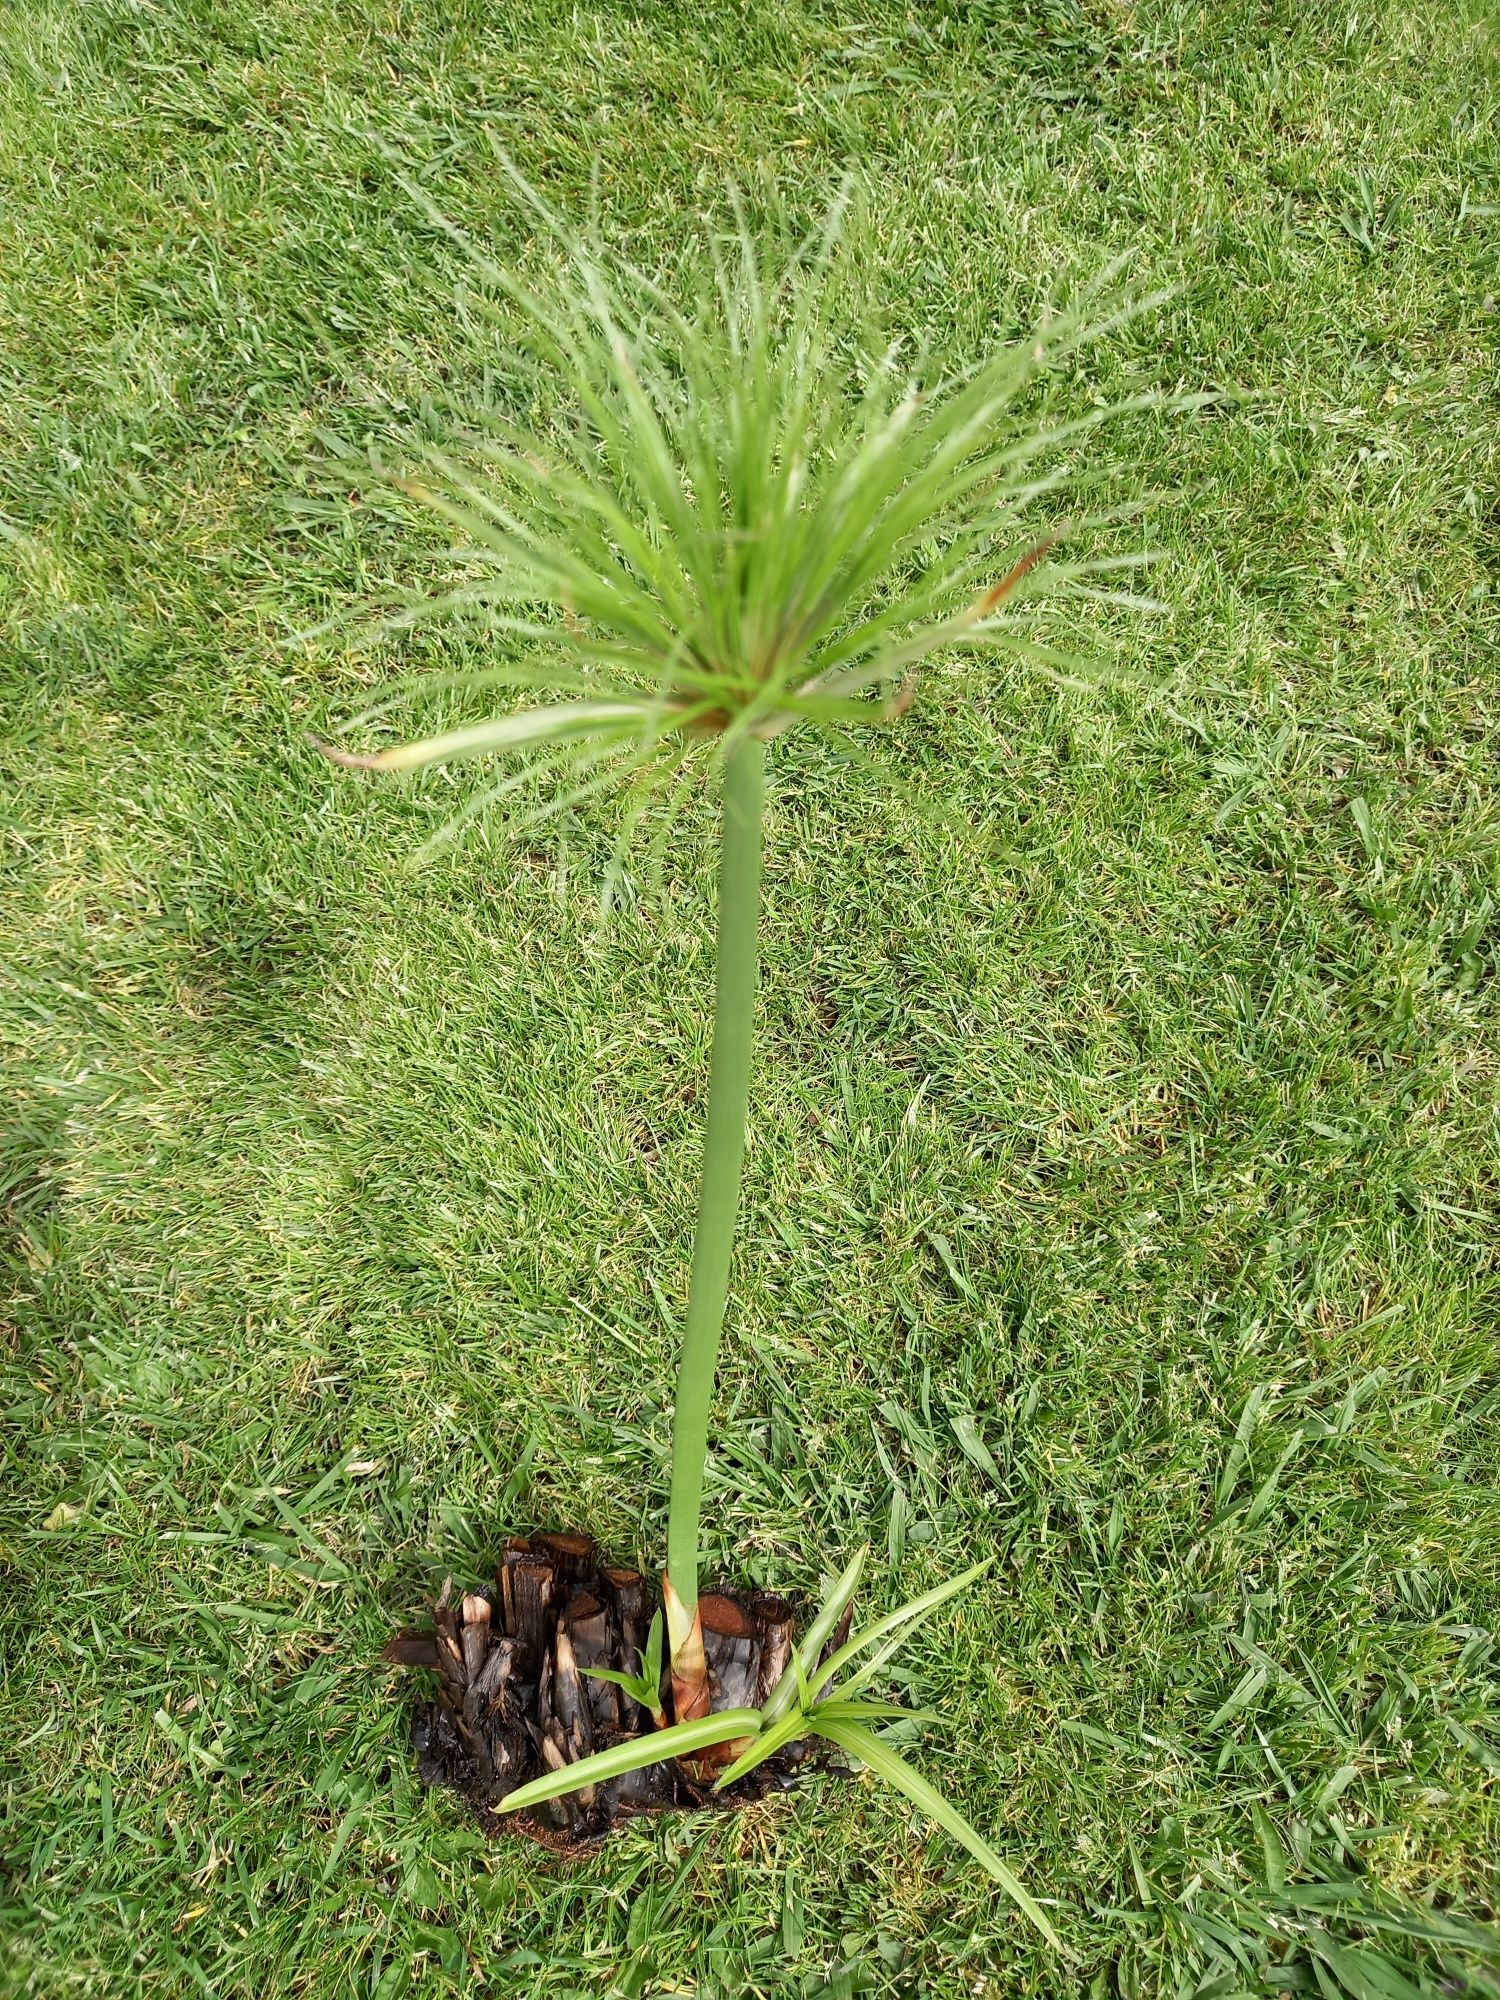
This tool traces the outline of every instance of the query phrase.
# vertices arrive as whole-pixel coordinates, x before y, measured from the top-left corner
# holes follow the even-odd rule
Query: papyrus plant
[[[467,245],[510,339],[508,367],[553,414],[535,430],[491,410],[435,447],[400,484],[456,530],[463,582],[402,615],[444,611],[482,618],[496,645],[497,664],[469,682],[511,692],[489,719],[339,760],[388,772],[481,757],[502,767],[472,808],[498,807],[544,773],[550,811],[619,784],[634,815],[702,769],[723,794],[712,1071],[689,1299],[676,1386],[664,1598],[674,1729],[605,1754],[636,1759],[736,1740],[738,1770],[773,1736],[811,1729],[863,1757],[933,1809],[925,1783],[868,1732],[869,1705],[814,1685],[815,1646],[762,1712],[712,1717],[699,1618],[700,1508],[749,1108],[766,765],[779,738],[796,728],[845,733],[891,726],[908,708],[926,665],[979,649],[1064,675],[1077,663],[1036,633],[1037,597],[1130,597],[1104,575],[1138,559],[1071,553],[1099,514],[1080,511],[1069,451],[1104,412],[1042,422],[1042,378],[1122,316],[1112,276],[1033,335],[954,368],[913,338],[872,345],[850,307],[864,240],[841,199],[816,231],[767,264],[743,221],[709,242],[696,269],[665,286],[566,223],[506,166],[551,255],[552,275],[535,290]],[[1003,1865],[969,1828],[959,1835],[1025,1901]],[[555,1793],[581,1780],[581,1765],[540,1782]]]

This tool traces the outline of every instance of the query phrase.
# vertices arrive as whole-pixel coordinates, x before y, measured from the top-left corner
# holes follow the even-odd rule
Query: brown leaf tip
[[[1020,558],[1000,581],[990,588],[979,601],[976,611],[979,620],[988,617],[1050,551],[1057,539],[1056,533],[1048,536]]]
[[[309,738],[312,747],[330,762],[342,768],[367,770],[380,768],[380,756],[375,753],[353,753],[315,738]]]

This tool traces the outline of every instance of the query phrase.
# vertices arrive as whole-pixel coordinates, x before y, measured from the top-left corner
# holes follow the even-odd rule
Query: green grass
[[[1453,7],[1097,4],[626,5],[35,0],[0,17],[0,655],[5,717],[0,999],[5,1277],[0,1987],[6,1994],[979,1994],[1397,1993],[1500,1986],[1492,1919],[1500,1848],[1500,985],[1499,401],[1500,62],[1493,28]],[[636,258],[669,273],[689,209],[773,159],[798,213],[814,214],[850,161],[874,183],[868,243],[890,310],[958,356],[1026,325],[1055,278],[1133,247],[1145,282],[1185,278],[1179,298],[1074,372],[1078,404],[1154,382],[1221,393],[1207,411],[1131,417],[1111,437],[1138,482],[1184,490],[1150,525],[1166,616],[1098,615],[1087,636],[1162,692],[1066,694],[974,664],[932,684],[885,752],[901,784],[886,795],[814,737],[772,752],[761,1061],[707,1510],[711,1569],[804,1595],[870,1537],[873,1611],[999,1550],[992,1578],[912,1646],[899,1690],[951,1718],[947,1741],[911,1751],[1041,1896],[1077,1958],[1063,1967],[960,1853],[867,1779],[770,1801],[739,1817],[636,1827],[583,1869],[479,1839],[409,1768],[403,1689],[370,1663],[448,1569],[477,1572],[508,1527],[584,1525],[621,1557],[662,1555],[670,1366],[686,1283],[709,1012],[710,802],[689,801],[663,872],[595,921],[616,822],[602,803],[515,847],[496,826],[415,875],[404,862],[484,774],[375,785],[327,769],[307,745],[396,669],[474,663],[462,634],[285,644],[292,632],[431,572],[428,557],[373,492],[347,510],[319,432],[393,439],[504,359],[465,319],[465,269],[395,183],[394,146],[440,203],[525,267],[541,255],[489,164],[486,124],[556,198],[598,204]]]

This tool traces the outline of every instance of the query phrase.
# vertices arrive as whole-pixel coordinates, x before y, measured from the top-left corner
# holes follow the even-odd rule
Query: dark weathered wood
[[[753,1706],[759,1682],[761,1651],[761,1629],[753,1614],[739,1599],[724,1593],[705,1593],[698,1599],[705,1654],[709,1665],[713,1710]]]
[[[548,1615],[553,1602],[556,1582],[554,1568],[549,1556],[524,1544],[508,1547],[504,1560],[502,1588],[507,1609],[507,1632],[518,1641],[522,1670],[529,1678],[537,1673],[551,1637],[551,1621]]]
[[[609,1607],[587,1591],[579,1591],[570,1602],[558,1626],[566,1625],[576,1664],[582,1677],[583,1696],[596,1737],[617,1732],[621,1726],[621,1692],[612,1683],[588,1676],[585,1669],[600,1668],[620,1671],[621,1646]]]
[[[473,1593],[463,1597],[461,1609],[460,1640],[466,1677],[471,1684],[478,1675],[488,1653],[491,1613],[491,1601],[487,1594]]]
[[[645,1577],[636,1570],[605,1567],[598,1573],[622,1626],[632,1623],[639,1627],[642,1645],[653,1613]]]
[[[583,1804],[582,1793],[574,1793],[543,1803],[536,1815],[543,1825],[570,1831],[576,1827]],[[539,1742],[543,1769],[560,1770],[573,1760],[569,1756],[558,1725],[554,1719],[541,1730]]]
[[[516,1641],[502,1635],[491,1635],[488,1655],[474,1680],[471,1691],[484,1706],[490,1712],[502,1700],[515,1663]]]
[[[413,1719],[412,1738],[417,1758],[418,1774],[424,1784],[431,1786],[441,1784],[455,1786],[462,1757],[462,1748],[451,1718],[439,1703],[422,1704]]]
[[[445,1581],[434,1609],[435,1629],[439,1671],[448,1685],[461,1691],[465,1680],[456,1612],[451,1603],[452,1581],[451,1577]]]
[[[594,1746],[594,1735],[585,1682],[579,1674],[567,1621],[560,1618],[555,1632],[551,1665],[550,1688],[553,1717],[561,1729],[570,1761],[576,1761],[590,1754]]]
[[[600,1579],[613,1610],[618,1641],[619,1669],[629,1673],[639,1673],[649,1636],[652,1611],[645,1578],[637,1571],[607,1568],[600,1571]],[[619,1725],[627,1733],[634,1734],[650,1725],[650,1718],[640,1703],[619,1691]],[[663,1697],[658,1686],[658,1701]]]
[[[761,1641],[760,1671],[754,1702],[758,1706],[765,1702],[779,1683],[790,1662],[793,1633],[793,1620],[790,1607],[781,1597],[768,1593],[758,1593],[752,1600],[752,1609],[760,1627]]]
[[[520,1538],[513,1537],[507,1542],[506,1549],[496,1570],[496,1580],[500,1595],[500,1608],[502,1629],[508,1634],[514,1635],[518,1632],[517,1614],[515,1606],[513,1579],[513,1557],[518,1550],[525,1549],[528,1545]]]
[[[476,1765],[478,1786],[486,1798],[496,1799],[522,1781],[519,1775],[530,1764],[521,1727],[522,1713],[510,1696],[509,1683],[514,1663],[516,1642],[508,1637],[491,1633],[485,1620],[487,1652],[464,1693],[461,1710],[464,1738],[471,1746]],[[464,1635],[467,1657],[469,1641],[478,1624],[472,1627],[466,1624]]]
[[[560,1584],[566,1587],[559,1593],[560,1599],[578,1589],[597,1574],[597,1547],[589,1536],[567,1533],[546,1533],[534,1537],[534,1547],[550,1559]]]
[[[669,1762],[644,1767],[598,1788],[600,1809],[611,1825],[617,1818],[668,1808],[677,1801],[675,1767]]]

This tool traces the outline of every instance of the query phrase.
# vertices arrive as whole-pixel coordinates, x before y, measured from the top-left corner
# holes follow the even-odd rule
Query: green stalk
[[[704,1157],[689,1298],[678,1376],[673,1426],[667,1573],[689,1623],[697,1606],[700,1517],[712,1394],[727,1291],[744,1151],[758,964],[758,926],[762,847],[764,744],[746,733],[730,748],[725,765],[722,843],[719,868],[714,1029]]]

